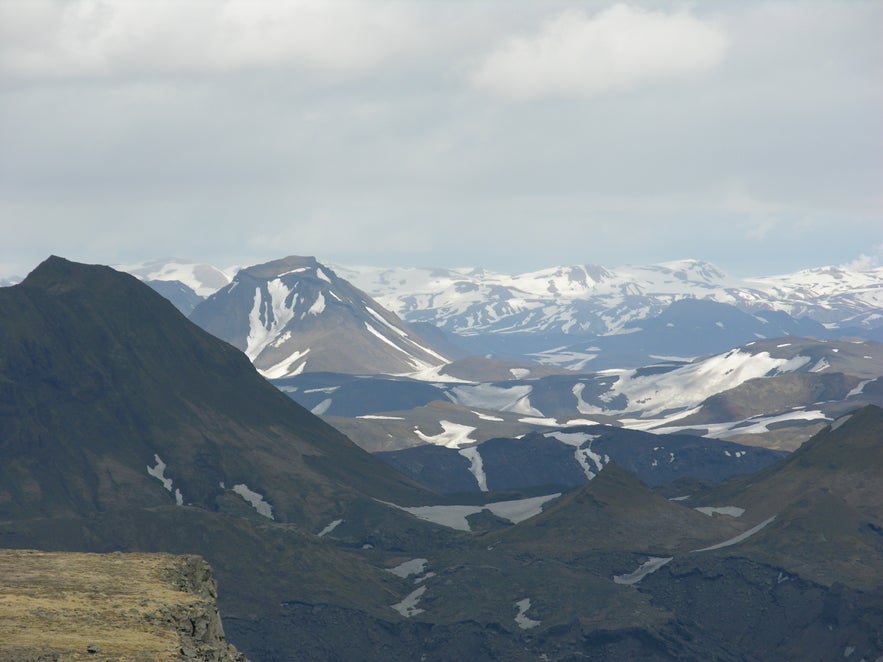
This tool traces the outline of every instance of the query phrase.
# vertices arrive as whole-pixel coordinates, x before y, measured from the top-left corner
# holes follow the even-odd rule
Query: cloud
[[[864,271],[874,269],[883,265],[883,244],[880,244],[871,255],[863,253],[857,258],[849,262],[839,265],[842,268],[853,271]]]
[[[351,75],[368,70],[415,43],[416,29],[412,13],[407,7],[385,2],[367,3],[350,0],[159,0],[6,0],[0,6],[0,72],[15,78],[86,78],[137,75],[218,74],[259,68],[294,67],[325,73]]]
[[[716,67],[723,59],[727,46],[727,37],[720,28],[683,13],[667,14],[618,4],[594,16],[577,9],[567,10],[545,21],[534,35],[509,37],[492,52],[472,76],[473,87],[490,94],[517,100],[552,98],[591,97],[633,88],[653,81],[701,76]]]

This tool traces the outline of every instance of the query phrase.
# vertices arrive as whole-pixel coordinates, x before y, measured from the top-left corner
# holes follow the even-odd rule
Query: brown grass
[[[200,602],[198,597],[177,589],[167,577],[181,560],[168,554],[109,554],[53,553],[25,550],[0,550],[0,660],[37,659],[146,661],[179,660],[179,637],[173,626],[165,621],[164,614],[169,607]],[[88,653],[88,645],[100,647],[100,653]]]

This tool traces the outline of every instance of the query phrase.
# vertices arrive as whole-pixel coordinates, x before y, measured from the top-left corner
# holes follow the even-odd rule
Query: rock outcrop
[[[208,563],[198,556],[176,556],[165,554],[92,554],[12,550],[0,550],[0,662],[43,662],[67,660],[136,661],[198,660],[208,662],[247,662],[245,657],[226,641],[217,606],[217,586]]]

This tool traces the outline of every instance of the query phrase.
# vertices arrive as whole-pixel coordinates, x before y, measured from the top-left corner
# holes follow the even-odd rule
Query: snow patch
[[[515,379],[523,379],[527,377],[530,373],[530,369],[522,368],[513,368],[509,370],[509,371]]]
[[[286,304],[286,300],[293,292],[277,277],[267,283],[267,301],[264,300],[260,287],[256,287],[252,309],[249,314],[249,331],[246,341],[246,354],[250,360],[254,361],[261,352],[276,338],[279,333],[293,318],[297,295],[295,293],[290,307]]]
[[[308,314],[313,315],[318,315],[322,313],[325,309],[325,299],[322,293],[323,292],[319,292],[316,300],[308,310]]]
[[[581,467],[588,480],[592,480],[603,468],[604,464],[609,461],[609,457],[598,454],[592,451],[591,447],[591,443],[600,436],[577,432],[564,432],[559,431],[545,433],[543,436],[547,438],[553,438],[561,442],[575,447],[574,456],[576,460]],[[594,465],[594,471],[589,462],[590,459]]]
[[[544,504],[559,497],[560,493],[518,500],[491,503],[481,506],[460,505],[403,507],[389,502],[381,502],[407,512],[421,519],[450,528],[467,532],[472,531],[466,518],[487,509],[495,515],[516,524],[540,513]]]
[[[275,379],[296,376],[303,372],[308,362],[305,361],[292,370],[291,366],[304,357],[310,352],[310,347],[302,351],[297,350],[281,361],[266,369],[262,369],[258,368],[258,372],[264,377],[268,379]]]
[[[478,441],[469,437],[470,433],[474,432],[476,428],[471,426],[451,422],[444,420],[438,421],[443,428],[443,432],[436,435],[427,435],[421,432],[416,426],[414,432],[423,442],[444,446],[450,448],[458,448],[465,444],[474,443]]]
[[[874,379],[868,379],[861,382],[846,395],[846,399],[847,399],[853,396],[862,394],[864,389],[866,385],[876,380]]]
[[[323,537],[330,533],[338,527],[345,520],[341,519],[337,519],[330,523],[325,527],[317,534],[319,537]]]
[[[613,581],[618,584],[633,585],[639,582],[646,576],[656,571],[674,559],[671,557],[648,557],[648,560],[631,573],[613,576]]]
[[[472,413],[482,420],[488,421],[499,422],[504,422],[504,419],[498,417],[485,414],[476,411],[472,411]]]
[[[752,536],[764,528],[769,524],[776,519],[775,515],[739,535],[720,543],[704,548],[693,550],[695,552],[699,552],[710,551],[734,545]]]
[[[426,591],[426,586],[420,586],[403,599],[401,602],[390,606],[397,611],[404,617],[409,618],[413,616],[424,612],[425,610],[417,608],[420,599]]]
[[[387,569],[387,571],[401,578],[406,578],[412,575],[421,575],[425,573],[428,560],[424,558],[417,558],[407,561],[406,561],[395,567]]]
[[[458,453],[470,461],[470,465],[469,470],[475,478],[480,490],[484,493],[488,491],[486,476],[483,469],[483,461],[481,456],[477,447],[467,447],[459,450]]]
[[[262,495],[249,489],[245,484],[240,483],[233,486],[232,490],[239,495],[255,509],[258,514],[270,519],[275,519],[272,513],[272,506],[264,500]]]
[[[810,370],[810,372],[815,373],[821,372],[825,370],[830,367],[830,363],[828,362],[826,358],[821,358]]]
[[[531,619],[526,616],[526,612],[531,609],[531,601],[528,597],[515,603],[515,606],[518,610],[518,614],[516,615],[514,620],[520,629],[531,629],[541,624],[541,622],[536,620]]]
[[[721,507],[696,507],[694,509],[710,517],[715,514],[719,514],[737,518],[744,514],[745,509],[733,506],[725,506]]]
[[[317,416],[321,416],[329,409],[332,404],[333,400],[330,398],[326,398],[316,405],[311,409],[311,413]]]
[[[167,478],[163,475],[167,465],[162,461],[158,454],[154,454],[154,458],[156,463],[156,467],[147,466],[147,473],[151,476],[159,480],[167,491],[172,492],[172,488],[173,482],[171,478]]]

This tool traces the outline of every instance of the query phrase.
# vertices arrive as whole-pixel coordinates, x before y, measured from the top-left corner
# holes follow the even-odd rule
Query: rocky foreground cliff
[[[246,657],[226,642],[216,602],[217,586],[208,563],[198,556],[176,556],[165,554],[95,554],[46,552],[29,550],[0,550],[0,662],[35,662],[93,660],[127,662],[189,660],[220,662],[247,662]]]

